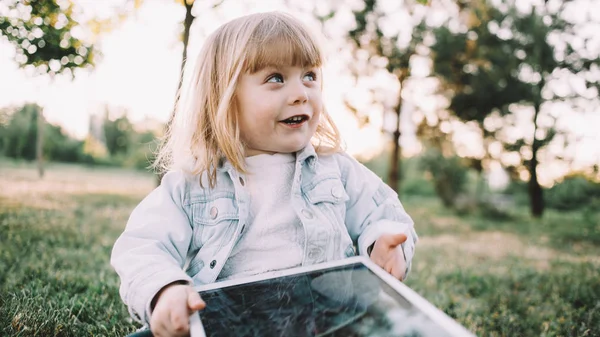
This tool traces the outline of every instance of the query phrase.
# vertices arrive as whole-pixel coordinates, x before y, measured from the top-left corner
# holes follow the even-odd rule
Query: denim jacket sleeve
[[[353,158],[346,154],[341,154],[339,159],[346,191],[349,197],[346,212],[346,225],[353,241],[358,243],[359,254],[367,256],[367,248],[371,245],[383,234],[395,234],[404,233],[408,239],[402,245],[407,267],[406,276],[410,270],[415,247],[418,237],[414,229],[414,222],[404,209],[396,193],[375,174]]]
[[[183,270],[192,235],[192,228],[188,217],[183,207],[186,184],[184,173],[179,172],[170,172],[164,176],[161,185],[149,194],[133,211],[123,232],[114,245],[111,258],[111,263],[121,279],[120,296],[128,307],[130,315],[136,320],[142,323],[148,323],[150,319],[149,305],[152,299],[162,287],[174,281],[183,280],[191,282],[190,278]]]

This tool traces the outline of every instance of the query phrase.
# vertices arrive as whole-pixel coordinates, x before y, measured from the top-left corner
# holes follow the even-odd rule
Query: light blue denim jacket
[[[226,161],[217,171],[217,185],[210,190],[205,175],[201,188],[198,176],[191,176],[179,171],[170,172],[165,175],[160,186],[148,195],[132,212],[125,230],[115,243],[112,254],[111,263],[121,278],[120,294],[133,318],[140,322],[148,323],[150,319],[149,305],[151,300],[162,287],[174,281],[185,280],[197,285],[215,282],[224,264],[245,228],[249,210],[249,195],[245,188],[245,178]],[[396,193],[367,168],[345,153],[318,156],[311,144],[296,154],[296,166],[291,195],[292,206],[305,228],[305,244],[303,266],[354,256],[356,246],[360,254],[367,255],[367,248],[383,233],[405,233],[409,239],[402,245],[409,272],[417,238],[412,221],[401,205]]]

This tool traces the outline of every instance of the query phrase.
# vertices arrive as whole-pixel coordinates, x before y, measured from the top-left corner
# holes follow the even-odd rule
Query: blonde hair
[[[237,171],[245,173],[244,149],[240,134],[234,96],[240,76],[245,73],[254,73],[268,66],[284,66],[321,67],[323,62],[322,50],[314,37],[304,25],[290,15],[278,12],[254,14],[238,18],[223,25],[208,37],[197,59],[190,84],[184,93],[179,93],[174,116],[169,125],[153,166],[160,171],[180,169],[193,175],[207,173],[210,188],[216,186],[216,172],[223,159],[228,160]],[[311,141],[319,154],[327,154],[339,151],[341,147],[341,140],[338,130],[330,116],[323,107],[320,122]]]

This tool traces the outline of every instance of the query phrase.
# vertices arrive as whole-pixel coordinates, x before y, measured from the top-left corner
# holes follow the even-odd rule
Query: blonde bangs
[[[310,67],[320,67],[323,62],[323,57],[321,53],[321,49],[318,45],[316,38],[294,20],[289,19],[286,15],[279,15],[277,16],[269,16],[260,21],[250,38],[246,49],[245,62],[243,71],[249,73],[254,73],[268,67],[296,66],[305,68]]]

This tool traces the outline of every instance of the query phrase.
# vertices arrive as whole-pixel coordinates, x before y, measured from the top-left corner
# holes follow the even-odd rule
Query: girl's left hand
[[[407,236],[404,234],[384,234],[376,240],[370,255],[370,259],[400,281],[404,280],[406,268],[406,263],[404,253],[401,244],[407,240]]]

